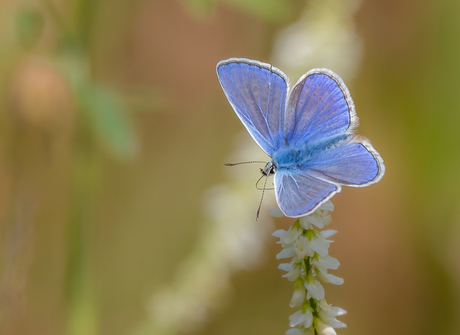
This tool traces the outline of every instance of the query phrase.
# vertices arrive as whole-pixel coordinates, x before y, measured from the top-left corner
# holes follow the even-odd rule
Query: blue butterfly
[[[231,58],[217,63],[217,74],[225,95],[239,118],[255,141],[271,158],[262,171],[262,175],[274,174],[274,186],[277,203],[284,214],[289,217],[296,218],[310,214],[341,190],[342,185],[357,187],[363,187],[378,182],[384,175],[385,168],[382,158],[366,138],[354,135],[354,130],[358,124],[354,103],[347,88],[340,77],[328,69],[320,68],[310,70],[300,78],[293,88],[289,91],[289,80],[283,72],[269,64],[241,58]]]

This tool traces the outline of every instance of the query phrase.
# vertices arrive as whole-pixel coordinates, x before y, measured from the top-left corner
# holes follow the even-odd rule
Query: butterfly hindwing
[[[228,59],[217,64],[217,72],[220,83],[231,105],[243,124],[259,146],[270,156],[284,143],[285,117],[285,107],[288,88],[288,80],[284,73],[268,64],[258,62],[245,59]]]
[[[342,189],[339,185],[319,179],[314,176],[314,171],[288,170],[276,171],[274,179],[275,191],[277,202],[281,210],[286,216],[295,218],[309,214]]]
[[[321,153],[308,163],[309,168],[323,175],[326,180],[349,186],[363,187],[378,182],[384,174],[384,168],[383,161],[378,153],[366,139],[361,139],[342,144]]]

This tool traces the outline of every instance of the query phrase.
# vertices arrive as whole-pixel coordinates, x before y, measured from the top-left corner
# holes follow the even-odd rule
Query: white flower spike
[[[286,335],[336,335],[334,328],[342,328],[347,326],[335,318],[346,313],[343,309],[329,305],[325,299],[325,290],[320,282],[338,285],[343,284],[343,279],[328,273],[328,270],[336,270],[340,264],[338,260],[328,255],[329,246],[333,241],[327,239],[338,232],[334,230],[326,230],[319,232],[314,227],[321,229],[331,223],[330,213],[334,208],[329,200],[312,214],[300,218],[287,230],[278,230],[272,234],[278,238],[283,249],[276,257],[280,259],[292,258],[291,263],[281,263],[278,268],[286,272],[283,276],[294,283],[294,290],[289,306],[294,307],[302,306],[302,309],[297,311],[289,317],[289,324],[292,328],[287,331]],[[273,209],[269,213],[279,215],[279,210]]]

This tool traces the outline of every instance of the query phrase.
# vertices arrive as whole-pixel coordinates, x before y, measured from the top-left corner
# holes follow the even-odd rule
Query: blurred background
[[[329,253],[342,263],[335,274],[345,279],[344,286],[325,286],[327,301],[348,311],[341,319],[349,328],[339,330],[339,335],[436,334],[460,334],[460,149],[460,2],[453,0],[435,1],[355,0],[1,0],[0,9],[0,334],[69,335],[282,334],[287,330],[292,284],[282,277],[275,255],[281,250],[271,232],[292,225],[293,219],[269,219],[268,208],[273,207],[273,194],[267,194],[259,223],[254,220],[260,194],[253,185],[261,173],[255,165],[224,168],[224,161],[267,159],[246,133],[221,91],[215,72],[216,62],[231,57],[244,57],[269,62],[287,73],[292,82],[312,67],[328,67],[340,75],[350,88],[361,124],[357,132],[369,138],[385,160],[387,173],[380,183],[364,189],[346,188],[332,200],[335,206],[331,228],[339,231]]]

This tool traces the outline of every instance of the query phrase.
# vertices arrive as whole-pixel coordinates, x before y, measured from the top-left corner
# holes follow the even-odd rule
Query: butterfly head
[[[277,169],[277,166],[275,162],[271,161],[270,162],[269,161],[263,169],[261,169],[261,171],[262,175],[267,176],[268,176],[275,173]]]

